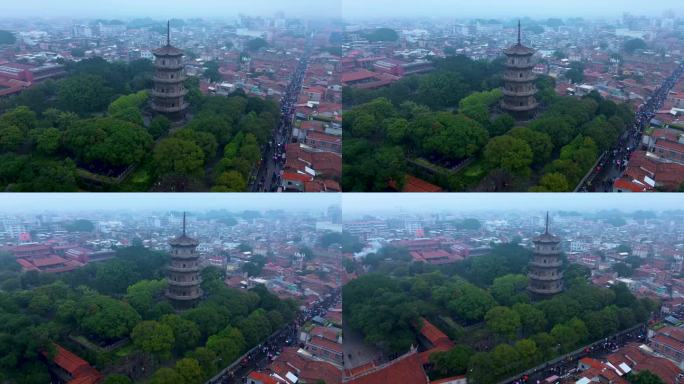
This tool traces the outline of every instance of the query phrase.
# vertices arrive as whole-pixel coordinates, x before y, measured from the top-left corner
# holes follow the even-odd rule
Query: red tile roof
[[[25,269],[28,270],[36,270],[37,268],[31,263],[27,260],[22,258],[19,258],[15,260]]]
[[[284,172],[281,179],[286,180],[298,181],[305,182],[310,181],[314,178],[312,176],[308,175],[301,174],[289,172]]]
[[[654,158],[647,156],[646,151],[635,151],[630,157],[627,168],[623,176],[614,182],[614,187],[623,190],[635,192],[640,192],[653,191],[654,188],[645,183],[645,178],[648,177],[656,181],[657,185],[662,186],[668,189],[676,189],[684,180],[684,165],[673,163],[661,162]]]
[[[279,381],[278,381],[274,378],[270,376],[260,372],[252,371],[248,376],[248,378],[253,380],[262,382],[264,384],[279,384]]]
[[[14,252],[27,252],[42,251],[46,251],[51,250],[51,247],[45,245],[39,244],[35,244],[37,245],[21,245],[13,247],[12,250]]]
[[[346,83],[351,82],[363,80],[375,77],[376,75],[375,73],[364,69],[356,71],[342,73],[341,78],[342,83]]]
[[[281,354],[270,364],[269,369],[281,376],[284,377],[287,372],[292,372],[298,376],[302,381],[311,382],[315,382],[322,379],[327,384],[340,384],[342,381],[342,371],[330,363],[322,361],[310,359],[301,355],[297,352],[297,348],[289,347],[282,350]]]
[[[338,340],[339,332],[340,331],[333,328],[317,326],[312,328],[310,332],[311,336],[316,336],[335,342]]]
[[[442,188],[439,187],[426,181],[413,176],[407,174],[405,177],[404,189],[403,187],[402,192],[406,192],[410,193],[412,192],[416,193],[427,192],[443,192]]]
[[[453,342],[449,338],[449,337],[440,330],[426,319],[421,317],[420,319],[422,322],[422,326],[420,330],[421,335],[427,339],[432,345],[436,347],[440,346],[450,348],[454,346]]]
[[[366,371],[358,375],[345,378],[344,383],[356,384],[400,383],[405,384],[425,384],[429,383],[428,379],[424,372],[419,356],[414,350],[390,362]]]
[[[603,364],[599,361],[595,359],[586,357],[581,359],[580,358],[579,362],[586,366],[599,369],[603,367]]]
[[[102,375],[94,368],[90,366],[88,362],[82,359],[78,356],[60,346],[55,343],[55,355],[52,362],[67,372],[72,378],[67,384],[94,384],[98,382],[102,379]],[[48,356],[47,352],[42,352],[46,357]]]
[[[653,336],[652,341],[654,341],[658,343],[663,344],[675,350],[682,351],[684,351],[684,343],[681,342],[673,338],[665,336],[665,335],[659,333],[654,338]]]
[[[650,371],[662,379],[666,384],[676,384],[676,376],[684,372],[672,362],[664,358],[650,355],[641,350],[637,343],[631,343],[621,348],[616,352],[608,356],[606,360],[614,366],[619,368],[620,364],[625,364],[637,372],[646,370]]]
[[[309,342],[309,344],[316,346],[316,347],[325,349],[333,352],[337,354],[342,354],[343,350],[342,349],[342,345],[338,343],[318,336],[313,336]]]
[[[669,150],[680,153],[684,153],[684,144],[683,144],[676,142],[664,140],[658,140],[655,145],[656,148],[661,148]]]
[[[38,267],[42,267],[47,266],[62,264],[66,263],[67,260],[55,255],[52,255],[52,256],[44,258],[36,258],[32,260],[34,265]]]
[[[362,373],[369,371],[376,367],[376,366],[375,362],[371,361],[369,361],[369,362],[353,368],[345,369],[345,376],[347,377],[351,377],[359,375]]]
[[[307,139],[332,143],[338,144],[341,143],[342,139],[341,137],[324,133],[314,131],[307,133]]]
[[[684,329],[670,326],[659,329],[657,333],[666,335],[680,342],[684,342]],[[680,298],[678,299],[683,300],[684,300],[684,299]]]

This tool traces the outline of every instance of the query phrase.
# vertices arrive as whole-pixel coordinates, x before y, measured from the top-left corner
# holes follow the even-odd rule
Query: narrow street
[[[554,376],[561,378],[574,374],[577,370],[578,363],[580,359],[587,357],[598,359],[602,359],[615,351],[619,348],[631,342],[644,342],[646,339],[646,327],[642,325],[633,330],[621,332],[595,343],[578,353],[572,353],[559,360],[546,364],[528,375],[525,375],[518,379],[507,382],[510,384],[520,384],[529,383],[533,384],[542,383],[548,378]]]
[[[241,384],[245,382],[247,376],[251,371],[263,369],[267,367],[271,360],[279,355],[283,348],[300,345],[298,338],[300,328],[306,323],[316,316],[324,316],[329,309],[341,303],[341,290],[339,290],[324,299],[299,313],[297,318],[291,323],[286,325],[276,334],[272,335],[269,339],[258,346],[251,353],[247,354],[235,368],[222,374],[219,378],[207,381],[207,384]]]
[[[612,192],[612,186],[614,181],[622,175],[625,170],[631,154],[641,146],[641,141],[644,130],[650,126],[650,122],[654,117],[656,113],[663,105],[671,89],[673,88],[684,73],[684,64],[681,64],[665,81],[650,99],[636,112],[634,122],[631,128],[622,135],[614,148],[606,152],[603,160],[593,171],[593,173],[578,190],[580,192]]]
[[[285,94],[281,100],[281,106],[280,117],[277,127],[275,127],[272,140],[265,147],[262,156],[262,161],[250,188],[250,192],[277,192],[280,186],[280,176],[285,163],[285,145],[291,141],[292,132],[295,113],[295,105],[299,97],[308,66],[312,41],[309,39],[307,46]]]

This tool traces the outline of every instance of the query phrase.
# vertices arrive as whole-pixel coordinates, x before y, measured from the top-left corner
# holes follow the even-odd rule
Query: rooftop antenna
[[[183,216],[183,236],[187,235],[186,234],[186,214],[184,211]]]
[[[518,45],[521,45],[521,23],[519,19],[518,24]]]
[[[548,234],[549,232],[549,214],[547,210],[546,217],[546,225],[545,234]]]
[[[167,46],[170,46],[170,20],[168,20],[167,23]]]

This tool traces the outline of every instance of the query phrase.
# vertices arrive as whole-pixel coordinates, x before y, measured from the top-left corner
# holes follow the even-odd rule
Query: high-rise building
[[[329,207],[327,213],[328,219],[334,224],[341,224],[342,222],[342,210],[340,206],[338,205],[334,205]]]
[[[549,233],[549,218],[547,211],[545,232],[541,235],[533,239],[534,247],[534,251],[532,259],[529,263],[529,269],[528,273],[529,283],[528,290],[536,297],[541,298],[550,296],[562,292],[563,288],[563,273],[562,269],[563,263],[562,257],[561,240],[560,238]]]
[[[196,249],[199,244],[197,240],[186,235],[186,217],[184,212],[183,219],[183,231],[181,235],[171,240],[169,244],[172,248],[170,253],[171,259],[171,264],[167,267],[168,273],[167,280],[168,286],[166,294],[176,308],[187,308],[193,306],[202,295],[199,258],[199,254]]]
[[[93,35],[91,27],[88,25],[73,25],[72,28],[72,37],[77,38],[92,37]]]
[[[167,45],[152,52],[155,57],[154,89],[150,92],[153,97],[152,107],[154,111],[165,115],[173,121],[178,121],[183,119],[189,104],[185,102],[184,97],[188,92],[183,85],[186,78],[184,72],[183,51],[171,45],[170,32],[170,21],[167,27]]]
[[[535,51],[531,48],[524,46],[521,41],[521,27],[519,21],[518,26],[518,40],[517,44],[505,50],[504,53],[507,57],[505,65],[506,68],[503,77],[504,84],[502,90],[504,97],[501,105],[502,109],[510,114],[518,120],[527,120],[534,116],[538,103],[535,97],[537,90],[535,83],[536,77],[533,71],[535,64],[533,57]]]

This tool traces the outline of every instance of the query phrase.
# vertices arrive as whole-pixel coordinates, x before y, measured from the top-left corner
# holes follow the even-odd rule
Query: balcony
[[[175,92],[160,92],[156,90],[151,90],[150,93],[153,97],[164,98],[174,98],[183,97],[188,94],[188,90],[186,89],[182,89],[182,90]]]
[[[179,83],[185,81],[187,77],[185,75],[181,75],[174,78],[164,78],[156,76],[153,77],[153,81],[156,82],[161,83],[172,84]]]
[[[171,107],[160,106],[154,103],[153,102],[152,107],[155,111],[163,113],[172,113],[179,112],[183,111],[188,108],[189,104],[187,103],[182,104],[181,106]]]
[[[552,281],[559,280],[563,279],[563,273],[561,273],[554,275],[539,274],[533,273],[529,273],[528,276],[530,279],[544,281]]]
[[[528,76],[519,77],[519,75],[515,74],[510,74],[508,73],[503,75],[502,79],[506,82],[531,82],[536,80],[536,75],[532,74],[526,75]]]
[[[534,63],[526,63],[528,64],[522,63],[512,64],[506,63],[505,66],[506,68],[515,69],[530,69],[535,67],[537,65]]]
[[[512,106],[504,102],[502,102],[502,108],[506,110],[517,112],[524,112],[532,110],[537,108],[539,104],[536,101],[535,103],[521,106]]]
[[[203,292],[202,294],[201,288],[198,293],[186,295],[180,295],[174,294],[169,291],[166,292],[166,297],[167,297],[174,300],[185,301],[196,300],[202,297]]]
[[[534,267],[549,268],[557,268],[562,266],[562,261],[550,261],[546,263],[544,263],[540,261],[536,261],[532,260],[534,261],[530,261],[529,265]]]
[[[191,286],[199,286],[201,283],[201,279],[196,280],[192,281],[175,281],[171,279],[167,278],[166,280],[169,285],[186,287]]]
[[[541,288],[531,287],[527,288],[532,292],[537,294],[546,295],[550,295],[560,293],[563,289],[562,284],[560,287],[556,288],[551,288],[547,289]]]
[[[172,259],[190,260],[194,260],[199,258],[199,254],[195,253],[196,254],[177,254],[171,253],[169,254]]]
[[[539,249],[535,249],[534,252],[535,254],[540,255],[558,255],[562,253],[562,250],[560,249],[545,250]]]
[[[155,63],[154,65],[155,69],[164,70],[180,70],[184,69],[184,64],[182,63],[173,65],[169,64],[164,65],[159,63]]]
[[[505,96],[520,97],[527,97],[534,96],[538,91],[536,88],[529,90],[514,91],[503,88],[502,92]]]
[[[167,270],[173,272],[186,273],[197,272],[201,271],[199,266],[191,267],[183,267],[169,266],[168,265]]]

